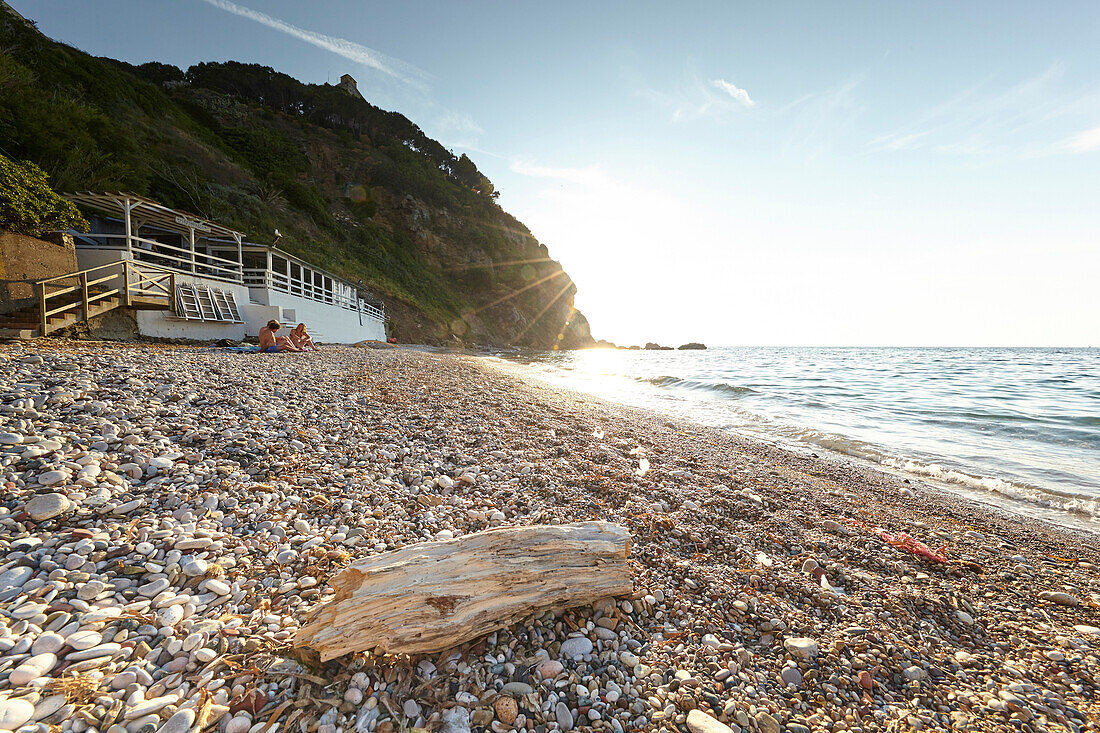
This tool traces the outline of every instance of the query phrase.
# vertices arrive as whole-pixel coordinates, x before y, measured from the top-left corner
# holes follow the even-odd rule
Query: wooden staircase
[[[38,303],[21,310],[0,315],[0,338],[33,338],[50,334],[120,307],[163,310],[173,310],[176,290],[174,271],[155,266],[126,260],[121,260],[96,267],[34,282]]]

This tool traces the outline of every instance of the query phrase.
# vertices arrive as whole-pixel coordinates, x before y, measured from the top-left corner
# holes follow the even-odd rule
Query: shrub
[[[32,162],[16,162],[0,153],[0,228],[27,235],[38,237],[50,231],[65,229],[76,229],[87,232],[89,224],[76,207],[56,194],[49,185],[47,174]]]

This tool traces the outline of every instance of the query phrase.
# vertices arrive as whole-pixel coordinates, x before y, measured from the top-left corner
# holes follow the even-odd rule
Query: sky
[[[526,224],[572,277],[595,337],[625,343],[702,341],[711,345],[943,345],[1100,346],[1100,5],[1092,0],[1051,3],[998,2],[408,2],[263,0],[7,0],[50,36],[92,53],[136,63],[155,60],[186,67],[199,61],[228,60],[266,64],[308,83],[324,83],[350,72],[368,101],[403,113],[456,153],[467,153],[501,192],[500,204]]]

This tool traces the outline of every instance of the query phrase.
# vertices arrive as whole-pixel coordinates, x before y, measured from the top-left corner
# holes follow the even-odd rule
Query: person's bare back
[[[260,329],[258,336],[260,351],[269,353],[282,352],[297,352],[301,350],[295,347],[287,337],[275,335],[281,326],[277,320],[271,320],[265,327]]]

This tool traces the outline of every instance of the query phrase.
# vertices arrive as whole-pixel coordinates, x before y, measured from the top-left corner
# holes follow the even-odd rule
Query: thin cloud
[[[999,89],[991,89],[992,80],[988,79],[961,91],[930,108],[909,124],[872,139],[866,146],[869,153],[924,149],[944,154],[976,156],[989,155],[1031,158],[1059,154],[1089,152],[1100,148],[1100,128],[1087,129],[1066,139],[1064,130],[1076,121],[1093,119],[1100,108],[1100,94],[1097,90],[1068,88],[1063,84],[1064,70],[1060,64],[1054,64],[1039,74]]]
[[[212,6],[276,30],[365,66],[376,70],[412,86],[422,87],[429,76],[426,73],[412,65],[355,42],[304,29],[259,11],[239,5],[229,0],[201,0]]]
[[[669,112],[673,122],[691,122],[712,115],[735,115],[756,106],[756,102],[749,95],[747,91],[724,79],[715,79],[701,73],[691,64],[687,64],[679,84],[658,88],[653,87],[649,78],[633,72],[631,81],[636,87],[634,94]]]
[[[756,103],[750,97],[747,91],[724,79],[715,79],[711,82],[714,87],[727,93],[735,100],[747,107],[753,107]]]
[[[471,150],[477,150],[479,138],[485,131],[469,114],[448,110],[444,110],[434,116],[429,125],[428,132],[446,146],[455,147]]]
[[[608,180],[606,175],[599,167],[591,166],[580,168],[540,166],[516,158],[510,165],[510,170],[521,175],[530,177],[554,179],[585,186],[607,186]]]
[[[1083,153],[1100,151],[1100,125],[1078,133],[1065,140],[1062,146],[1066,152],[1075,153]]]

